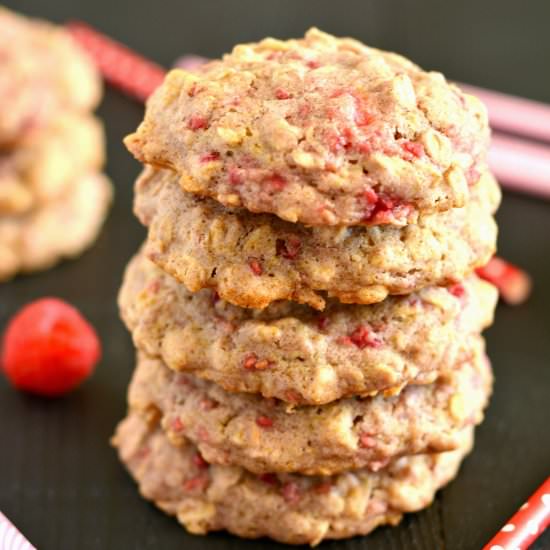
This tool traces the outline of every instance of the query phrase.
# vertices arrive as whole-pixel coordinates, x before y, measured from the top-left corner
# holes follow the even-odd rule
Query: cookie
[[[241,209],[228,209],[211,199],[201,199],[180,190],[175,174],[169,171],[148,169],[143,172],[136,185],[136,215],[150,228],[146,254],[158,265],[183,283],[193,292],[208,287],[215,289],[222,299],[242,307],[264,308],[275,300],[291,300],[307,304],[317,309],[323,309],[327,293],[343,302],[368,304],[381,301],[391,294],[407,294],[426,286],[450,284],[466,277],[473,269],[486,263],[495,251],[497,228],[492,216],[500,201],[500,191],[493,177],[486,171],[475,187],[477,192],[466,207],[420,217],[418,223],[404,227],[384,226],[330,228],[308,227],[283,221],[272,215],[255,215]]]
[[[334,37],[312,28],[301,40],[278,41],[270,38],[255,44],[237,45],[231,54],[189,72],[175,68],[148,102],[145,119],[136,132],[126,138],[126,145],[139,161],[177,171],[184,190],[213,198],[228,206],[241,206],[252,212],[274,214],[287,221],[314,225],[399,224],[414,223],[420,214],[465,206],[484,166],[489,134],[486,111],[481,102],[448,82],[440,73],[426,72],[399,55],[370,48],[355,40]]]
[[[284,543],[316,545],[324,539],[337,539],[367,534],[381,524],[397,525],[404,513],[417,511],[428,506],[434,498],[436,491],[454,478],[463,458],[471,450],[473,435],[471,428],[463,434],[460,446],[456,451],[402,458],[376,473],[364,470],[327,477],[314,477],[286,474],[257,476],[239,467],[209,465],[190,442],[182,440],[179,446],[172,445],[154,420],[147,421],[137,413],[131,413],[118,427],[113,441],[123,462],[139,486],[140,493],[168,514],[173,515],[192,533],[201,534],[224,529],[241,537],[254,538],[266,536]]]
[[[0,147],[11,147],[34,131],[54,120],[62,111],[71,110],[80,112],[92,110],[98,104],[101,94],[101,79],[92,62],[63,28],[38,20],[22,17],[0,6]]]
[[[104,161],[104,139],[102,126],[98,119],[90,115],[73,114],[68,112],[59,116],[48,126],[19,143],[17,149],[0,151],[0,216],[21,214],[58,197],[63,194],[73,182],[86,173],[100,169]]]
[[[160,357],[171,369],[191,372],[198,377],[213,381],[229,391],[258,393],[268,398],[274,397],[295,404],[322,404],[350,395],[394,394],[408,383],[430,383],[445,369],[454,364],[470,344],[471,337],[491,324],[498,294],[494,286],[474,276],[452,287],[429,287],[409,296],[391,297],[380,303],[369,306],[339,304],[335,299],[329,300],[322,315],[306,306],[290,302],[277,302],[262,310],[239,308],[221,300],[210,289],[191,293],[172,277],[164,273],[140,253],[129,263],[119,297],[121,316],[132,333],[136,346],[151,356]]]
[[[259,474],[274,472],[295,472],[311,475],[329,475],[352,469],[366,468],[376,471],[400,456],[457,449],[463,429],[481,422],[491,389],[492,379],[490,366],[484,355],[481,339],[472,339],[469,354],[458,365],[440,375],[433,384],[405,387],[399,395],[391,397],[347,398],[326,405],[294,407],[276,400],[267,400],[257,395],[227,392],[215,384],[186,374],[177,374],[160,361],[141,354],[129,390],[128,399],[131,409],[147,410],[152,406],[163,413],[162,424],[170,439],[177,443],[183,438],[191,440],[209,463],[238,466]]]
[[[61,259],[78,255],[94,241],[105,217],[112,193],[110,182],[103,174],[87,174],[72,184],[65,195],[38,208],[20,216],[6,216],[0,218],[0,281],[7,280],[18,272],[29,272],[47,268],[51,266]]]

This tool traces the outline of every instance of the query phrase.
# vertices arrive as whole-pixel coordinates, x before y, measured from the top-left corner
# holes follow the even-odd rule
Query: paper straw
[[[541,535],[550,523],[550,476],[537,490],[529,499],[510,519],[482,550],[525,550]]]
[[[531,194],[545,198],[550,198],[550,146],[544,146],[500,135],[494,133],[489,154],[489,166],[498,179],[504,183],[507,188]]]
[[[0,511],[0,550],[36,550],[36,549],[15,527]]]
[[[511,305],[517,305],[526,301],[530,294],[532,287],[531,277],[523,270],[500,257],[494,256],[486,265],[476,270],[478,276],[498,287],[500,297],[506,302]]]
[[[550,105],[543,103],[465,84],[459,83],[460,88],[469,93],[478,97],[487,106],[491,126],[504,131],[550,142]]]
[[[120,43],[100,33],[85,23],[78,21],[68,22],[66,27],[76,40],[89,54],[93,59],[106,81],[112,84],[140,101],[145,101],[149,96],[163,81],[166,71],[159,65],[150,61],[134,52]]]

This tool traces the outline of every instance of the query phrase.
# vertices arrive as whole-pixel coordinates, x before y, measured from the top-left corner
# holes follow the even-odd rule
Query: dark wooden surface
[[[133,365],[133,350],[128,335],[118,320],[115,299],[124,265],[145,235],[131,215],[131,189],[138,167],[121,145],[121,138],[138,124],[143,108],[109,89],[99,112],[107,124],[109,144],[108,172],[116,184],[116,203],[97,245],[78,260],[66,263],[51,271],[0,286],[0,327],[24,303],[45,295],[57,295],[77,305],[100,331],[105,355],[94,377],[80,389],[64,399],[48,401],[15,393],[0,379],[0,510],[10,517],[40,550],[276,548],[268,541],[244,542],[224,534],[203,538],[187,535],[177,524],[140,499],[135,488],[107,443],[114,426],[125,412],[125,391]],[[61,22],[71,18],[84,19],[167,66],[179,53],[194,52],[209,56],[219,55],[237,42],[256,39],[269,34],[280,37],[300,35],[311,24],[338,34],[353,35],[375,46],[397,50],[427,67],[443,70],[449,77],[550,102],[549,58],[550,54],[550,3],[546,0],[421,1],[245,0],[146,1],[120,2],[101,0],[7,0],[8,7]],[[497,376],[494,396],[484,424],[478,431],[477,444],[457,480],[441,492],[431,509],[406,518],[399,528],[378,530],[370,538],[327,544],[323,547],[373,550],[426,549],[467,550],[480,548],[550,472],[550,333],[550,254],[550,203],[507,193],[498,216],[501,228],[500,252],[528,269],[535,279],[535,291],[529,303],[517,308],[499,307],[495,326],[488,333],[489,348]],[[550,548],[550,531],[532,547],[538,550]]]

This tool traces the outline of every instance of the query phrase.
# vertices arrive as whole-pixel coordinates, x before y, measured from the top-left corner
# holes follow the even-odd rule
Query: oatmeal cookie
[[[174,69],[148,102],[145,119],[136,132],[125,139],[129,149],[140,161],[176,171],[184,190],[213,198],[228,206],[241,206],[252,212],[275,214],[284,220],[313,225],[400,224],[415,222],[419,214],[465,206],[484,166],[489,134],[486,110],[480,101],[447,82],[441,73],[427,72],[397,54],[376,50],[350,38],[337,38],[312,28],[301,40],[280,41],[269,38],[257,43],[236,46],[232,53],[190,71]]]
[[[178,447],[171,444],[153,417],[148,420],[134,412],[119,424],[112,443],[117,447],[120,458],[138,484],[141,494],[168,514],[176,516],[189,532],[199,534],[225,529],[241,537],[254,538],[266,536],[284,543],[316,545],[324,539],[338,539],[367,534],[381,524],[397,525],[404,513],[414,512],[426,507],[433,501],[436,491],[454,478],[465,455],[471,450],[474,432],[470,429],[463,434],[459,448],[452,452],[428,454],[402,458],[376,473],[364,470],[323,477],[315,477],[285,474],[255,475],[241,468],[208,464],[192,444],[183,439]]]
[[[90,174],[82,177],[71,185],[67,193],[61,197],[25,214],[18,216],[0,217],[0,281],[7,280],[18,272],[30,272],[50,267],[62,258],[76,256],[93,242],[104,220],[111,197],[111,184],[103,174]]]
[[[171,171],[147,168],[137,182],[135,210],[142,223],[149,226],[149,237],[146,249],[148,257],[194,292],[206,287],[214,288],[222,299],[242,307],[262,308],[277,300],[293,300],[322,310],[325,305],[325,293],[347,303],[369,304],[381,301],[391,294],[407,294],[426,286],[451,284],[464,278],[476,268],[486,263],[495,252],[497,229],[492,215],[500,202],[500,190],[493,177],[486,171],[476,186],[476,194],[466,207],[420,217],[417,224],[400,227],[396,226],[308,227],[283,221],[272,215],[255,215],[241,209],[223,207],[214,200],[198,198],[180,189],[175,175]]]
[[[389,297],[381,303],[370,305],[343,305],[331,298],[322,314],[294,302],[276,302],[262,310],[239,308],[219,299],[215,292],[206,289],[193,293],[157,267],[140,253],[129,263],[119,297],[121,315],[132,334],[136,346],[151,356],[161,358],[171,369],[190,372],[198,377],[213,381],[229,391],[258,393],[268,398],[274,397],[295,404],[323,404],[350,395],[394,394],[407,384],[430,383],[444,370],[455,364],[470,344],[471,337],[491,324],[498,294],[494,286],[474,276],[451,287],[429,287],[407,296]]]
[[[391,397],[347,398],[326,405],[294,407],[276,400],[268,400],[256,395],[227,392],[215,384],[186,374],[177,374],[160,361],[140,354],[127,399],[131,408],[146,411],[152,407],[162,412],[162,425],[169,438],[177,444],[183,437],[193,442],[209,463],[239,466],[256,473],[291,472],[312,475],[329,475],[352,469],[364,468],[376,471],[400,456],[454,450],[458,447],[463,430],[481,422],[492,386],[491,368],[483,352],[482,341],[472,339],[470,356],[462,359],[462,363],[441,374],[432,385],[407,385],[399,395]]]
[[[68,187],[80,178],[84,174],[101,169],[104,161],[104,138],[102,126],[98,119],[90,115],[67,113],[59,116],[48,126],[19,143],[17,148],[10,150],[0,150],[0,216],[21,214],[58,197],[67,191]]]
[[[30,133],[54,120],[62,111],[71,110],[82,112],[91,110],[98,104],[101,94],[101,79],[92,62],[63,28],[43,21],[22,17],[0,6],[0,147],[13,147]]]

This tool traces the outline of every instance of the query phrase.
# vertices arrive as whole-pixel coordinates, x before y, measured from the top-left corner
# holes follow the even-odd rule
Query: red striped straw
[[[525,550],[539,537],[550,524],[550,476],[525,503],[520,508],[500,530],[487,545],[483,547],[483,550]]]
[[[68,29],[76,40],[91,56],[106,81],[142,102],[146,100],[151,94],[163,81],[166,71],[159,65],[139,55],[120,43],[100,33],[85,23],[77,21],[67,23]]]
[[[37,550],[15,527],[0,511],[0,550]]]

